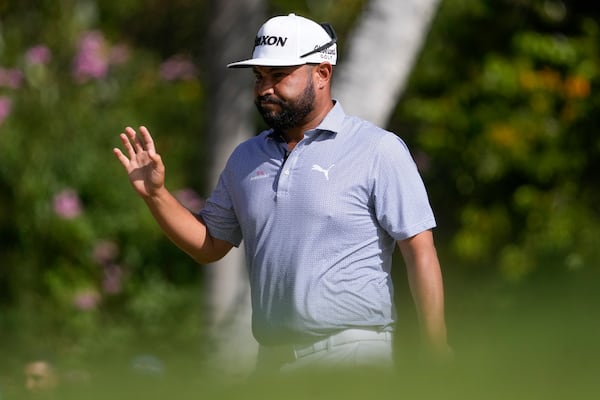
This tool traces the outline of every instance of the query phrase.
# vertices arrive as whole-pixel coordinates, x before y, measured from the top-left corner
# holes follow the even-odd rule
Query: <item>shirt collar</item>
[[[333,107],[317,127],[306,132],[306,136],[312,136],[316,132],[322,131],[335,134],[342,130],[342,125],[346,115],[339,101],[333,99],[334,105]],[[277,141],[283,142],[284,140],[281,134],[273,129],[271,129],[267,135],[267,137]]]
[[[346,115],[339,101],[334,99],[334,106],[328,113],[322,121],[314,130],[321,131],[327,131],[333,133],[339,133],[342,129],[343,121]]]

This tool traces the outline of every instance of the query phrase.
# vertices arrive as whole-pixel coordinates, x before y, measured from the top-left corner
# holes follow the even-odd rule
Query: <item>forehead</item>
[[[278,66],[274,67],[266,66],[254,66],[252,69],[255,74],[269,74],[279,72],[290,74],[295,72],[301,69],[307,65],[300,65],[298,66],[284,66],[286,67]]]

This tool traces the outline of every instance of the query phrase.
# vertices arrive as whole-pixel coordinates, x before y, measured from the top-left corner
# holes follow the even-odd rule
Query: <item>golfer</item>
[[[254,75],[254,100],[258,111],[270,128],[240,144],[231,155],[203,209],[196,216],[182,206],[165,187],[165,168],[149,131],[143,126],[137,132],[129,126],[120,136],[125,150],[113,149],[129,176],[130,181],[168,237],[200,264],[221,260],[234,246],[244,246],[251,290],[253,335],[259,343],[258,367],[285,370],[307,367],[390,367],[392,363],[392,335],[396,322],[391,275],[392,254],[397,246],[402,254],[425,341],[430,349],[441,354],[448,352],[444,312],[443,280],[431,230],[436,224],[422,180],[404,142],[394,134],[344,112],[342,104],[331,97],[331,81],[337,54],[335,33],[328,24],[322,25],[300,16],[292,14],[270,18],[250,41],[254,47],[251,59],[229,64],[230,68],[251,68]]]

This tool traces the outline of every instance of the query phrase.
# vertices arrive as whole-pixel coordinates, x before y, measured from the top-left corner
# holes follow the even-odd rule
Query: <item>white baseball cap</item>
[[[292,13],[286,16],[277,16],[270,19],[261,26],[255,39],[253,54],[251,59],[228,64],[227,68],[242,68],[256,66],[293,66],[314,63],[328,62],[335,66],[337,58],[336,34],[330,24],[320,24]]]

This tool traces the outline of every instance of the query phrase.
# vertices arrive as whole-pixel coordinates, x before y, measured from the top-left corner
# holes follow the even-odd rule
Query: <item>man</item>
[[[194,216],[173,198],[164,185],[165,168],[148,129],[140,127],[140,136],[129,126],[120,136],[127,155],[114,148],[115,154],[128,173],[131,181],[168,237],[201,264],[221,259],[233,246],[239,246],[243,239],[251,288],[253,334],[260,344],[259,367],[276,358],[278,369],[293,369],[305,366],[391,365],[392,355],[391,339],[395,318],[390,270],[394,248],[399,247],[406,264],[411,289],[428,347],[440,354],[447,352],[442,276],[431,232],[435,222],[422,181],[406,146],[397,136],[358,118],[346,115],[340,103],[332,99],[330,89],[333,70],[337,57],[335,33],[329,25],[321,25],[302,17],[292,14],[271,18],[258,30],[252,59],[229,64],[231,68],[252,68],[255,78],[255,106],[271,128],[239,145],[230,157],[215,189],[199,214]]]

